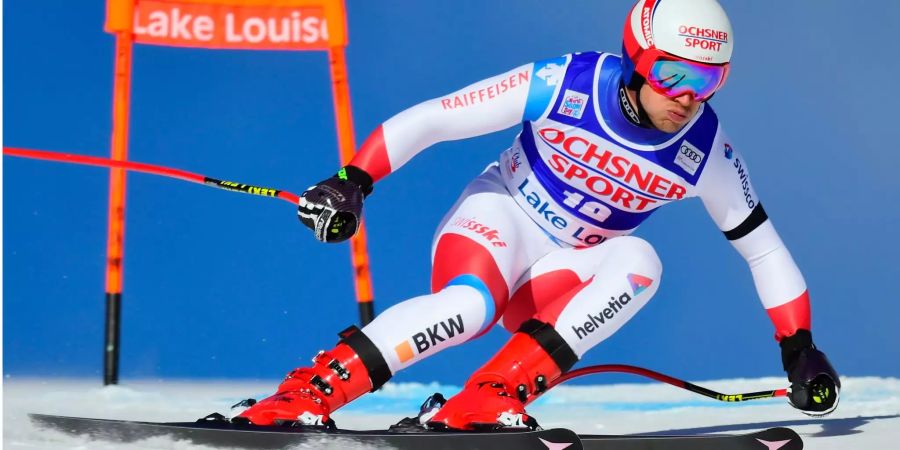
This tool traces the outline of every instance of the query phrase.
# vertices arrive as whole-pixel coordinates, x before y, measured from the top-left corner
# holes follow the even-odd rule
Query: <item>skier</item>
[[[408,109],[387,120],[368,137],[353,160],[333,176],[306,190],[300,201],[298,217],[323,242],[341,242],[356,233],[364,199],[372,193],[373,185],[434,143],[481,135],[521,124],[522,130],[507,150],[470,183],[438,227],[432,250],[432,293],[395,304],[362,329],[348,327],[337,346],[314,357],[312,366],[291,371],[272,396],[251,406],[233,420],[262,425],[277,423],[332,426],[331,414],[346,403],[385,384],[394,373],[440,351],[478,337],[498,323],[513,333],[507,344],[469,378],[460,392],[419,418],[431,428],[472,429],[536,426],[524,408],[589,350],[617,331],[649,301],[659,287],[662,265],[651,244],[630,235],[657,207],[685,198],[700,197],[710,216],[748,263],[762,303],[772,321],[791,388],[791,405],[815,416],[830,413],[838,404],[840,381],[829,361],[812,342],[809,298],[804,279],[770,221],[748,177],[747,162],[729,140],[708,101],[727,79],[734,37],[727,15],[715,0],[639,0],[625,20],[622,56],[595,52],[576,53],[528,64]]]

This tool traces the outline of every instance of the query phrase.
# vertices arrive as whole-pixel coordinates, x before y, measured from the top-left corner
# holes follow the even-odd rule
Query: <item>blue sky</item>
[[[900,376],[900,308],[889,282],[898,278],[897,156],[893,108],[900,97],[883,78],[900,70],[889,46],[900,5],[887,0],[862,7],[845,2],[749,2],[723,1],[735,28],[733,70],[726,86],[712,102],[732,139],[747,159],[757,192],[805,276],[812,296],[814,336],[841,374]],[[277,378],[336,341],[335,333],[357,319],[347,246],[318,244],[285,202],[225,192],[149,175],[128,176],[122,378]],[[281,188],[298,193],[338,168],[327,60],[324,53],[217,51],[136,46],[134,58],[130,158],[232,180]],[[620,51],[622,23],[631,2],[573,1],[551,7],[541,1],[441,2],[349,0],[349,73],[358,142],[381,122],[405,108],[530,61],[582,50]],[[100,376],[102,369],[107,172],[101,169],[3,157],[3,373]],[[657,248],[666,273],[658,294],[640,314],[612,338],[586,355],[585,363],[630,363],[692,379],[773,375],[782,370],[772,328],[757,299],[748,268],[711,222],[697,199],[660,209],[637,232]],[[102,156],[109,155],[113,37],[103,32],[103,1],[14,1],[4,4],[3,75],[3,144]],[[430,240],[435,227],[467,182],[510,144],[515,128],[487,136],[437,145],[379,184],[365,206],[377,310],[428,290]],[[499,328],[474,342],[444,352],[399,374],[395,379],[460,383],[507,339]],[[625,380],[611,375],[591,382]]]

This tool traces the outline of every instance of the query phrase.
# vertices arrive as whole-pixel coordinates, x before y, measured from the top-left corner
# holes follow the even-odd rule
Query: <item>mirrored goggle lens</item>
[[[685,61],[660,60],[652,64],[647,82],[657,91],[671,98],[677,97],[687,93],[692,93],[696,99],[701,101],[709,98],[723,82],[726,76],[727,70],[725,65],[718,66],[693,63]]]

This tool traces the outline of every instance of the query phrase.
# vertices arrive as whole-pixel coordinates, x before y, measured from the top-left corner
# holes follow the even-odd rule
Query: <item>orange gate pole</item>
[[[106,312],[104,358],[104,385],[117,384],[120,347],[120,326],[122,293],[125,202],[126,182],[126,170],[113,168],[110,172],[108,225],[106,280]],[[127,160],[128,128],[129,115],[132,48],[133,37],[130,31],[116,31],[113,106],[113,115],[111,151],[111,160]]]
[[[347,165],[354,156],[356,147],[353,126],[344,46],[331,46],[329,50],[329,60],[332,84],[334,106],[341,166]],[[366,241],[366,231],[364,221],[360,226],[358,234],[350,239],[351,253],[351,261],[354,272],[354,282],[358,305],[361,325],[367,325],[374,317],[374,302],[372,285]]]

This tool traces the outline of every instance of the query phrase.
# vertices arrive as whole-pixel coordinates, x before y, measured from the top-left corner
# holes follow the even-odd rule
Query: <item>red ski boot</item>
[[[544,392],[548,384],[574,365],[578,357],[553,327],[534,318],[523,324],[502,349],[490,360],[470,377],[462,391],[448,400],[427,423],[429,427],[435,429],[480,430],[504,428],[538,428],[536,420],[525,413],[525,406]]]
[[[356,327],[351,327],[340,334],[343,339],[335,348],[327,352],[323,351],[314,357],[312,367],[294,369],[279,386],[275,394],[254,404],[231,421],[239,423],[251,423],[257,425],[298,425],[334,427],[334,423],[330,416],[332,412],[367,392],[376,390],[391,378],[391,373],[378,348]]]

